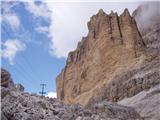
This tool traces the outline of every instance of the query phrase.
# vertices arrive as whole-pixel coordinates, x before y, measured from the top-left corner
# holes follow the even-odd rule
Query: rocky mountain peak
[[[100,16],[106,13],[102,10],[104,9],[99,9],[98,13],[96,13]]]
[[[111,14],[106,14],[101,8],[96,15],[93,15],[88,23],[88,35],[81,40],[78,44],[76,49],[68,54],[66,65],[56,79],[58,99],[54,98],[54,99],[24,92],[24,87],[20,84],[15,85],[9,72],[5,69],[1,69],[1,118],[4,120],[76,120],[149,120],[159,120],[160,116],[159,111],[160,106],[159,102],[160,94],[160,36],[159,13],[157,10],[160,2],[147,3],[147,4],[140,6],[134,11],[132,17],[127,8],[120,16],[115,12],[111,11]],[[139,33],[138,27],[140,31]]]
[[[76,50],[69,53],[67,61],[69,61],[66,63],[71,63],[69,62],[74,61],[74,63],[78,60],[78,56],[80,58],[81,55],[89,50],[91,46],[97,42],[100,43],[100,42],[105,42],[104,44],[109,47],[106,48],[110,49],[113,46],[124,45],[132,50],[134,56],[139,56],[139,52],[140,54],[143,50],[145,46],[142,38],[139,32],[135,21],[133,17],[130,16],[128,9],[125,9],[123,13],[119,16],[118,15],[116,12],[111,11],[111,13],[110,14],[106,14],[101,8],[99,11],[99,12],[91,17],[89,22],[88,23],[88,29],[89,31],[87,36],[82,38],[82,40],[78,43],[77,48]],[[104,40],[100,37],[104,37],[106,38],[105,41],[102,41]]]
[[[82,38],[82,39],[78,44],[76,50],[70,52],[68,56],[66,65],[59,76],[57,78],[57,88],[58,98],[62,100],[67,103],[79,103],[85,106],[95,95],[95,91],[99,91],[98,89],[105,86],[111,82],[113,77],[116,73],[120,73],[126,70],[126,67],[129,68],[134,66],[135,67],[142,62],[145,57],[144,51],[145,45],[137,27],[136,22],[132,16],[129,13],[128,9],[125,9],[123,13],[119,17],[116,12],[111,11],[111,13],[107,14],[100,8],[99,12],[91,17],[88,23],[88,27],[89,31],[87,36]],[[85,101],[83,100],[85,96]],[[111,98],[114,99],[116,98]]]
[[[129,16],[130,16],[129,10],[126,8],[125,8],[123,13],[122,14],[122,15]]]

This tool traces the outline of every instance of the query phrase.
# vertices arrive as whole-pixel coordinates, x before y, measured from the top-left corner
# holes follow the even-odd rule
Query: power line
[[[27,57],[24,57],[26,56],[22,54],[22,56],[21,56],[25,62],[24,61],[25,64],[24,63],[22,67],[20,63],[19,65],[19,63],[15,61],[18,66],[16,66],[22,70],[18,70],[23,74],[20,74],[24,76],[23,77],[28,81],[26,82],[30,84],[31,83],[33,82],[31,81],[32,82],[28,82],[29,81],[30,81],[30,79],[34,77],[36,79],[38,78],[34,76],[36,74],[36,76],[40,76],[37,74],[38,73],[33,70],[35,69],[33,69],[31,64]],[[41,84],[42,88],[42,92],[38,92],[43,96],[45,94],[47,93],[45,92],[44,89],[46,85],[47,84]],[[6,32],[8,36],[12,38],[12,37],[8,31],[2,26],[4,31]],[[26,78],[26,74],[25,74],[21,71],[26,71],[24,72],[28,74],[27,79]],[[30,76],[30,77],[28,80],[28,76]],[[28,68],[28,72],[26,69],[27,68]],[[26,66],[27,64],[27,67]],[[25,65],[25,68],[24,67]]]
[[[35,70],[34,68],[33,70],[33,68],[30,61],[29,60],[26,56],[22,54],[23,61],[24,59],[28,65],[28,67],[30,67],[31,72],[36,74],[36,76],[40,76]]]
[[[35,73],[32,71],[33,73],[30,72],[30,69],[27,71],[26,68],[28,68],[29,66],[28,64],[27,67],[24,68],[25,67],[18,63],[18,62],[15,61],[15,63],[18,65],[16,66],[18,71],[20,71],[18,73],[22,73],[20,75],[24,77],[24,80],[27,82],[27,84],[29,84],[30,87],[31,83],[33,83],[33,81],[30,80],[33,79],[33,74]],[[11,36],[8,32],[2,25],[4,31],[7,33],[7,35],[12,38]],[[34,76],[35,79],[38,79]],[[25,64],[22,64],[26,66]],[[24,63],[26,63],[25,61]],[[28,77],[29,75],[30,77]],[[24,71],[24,72],[21,71]],[[25,72],[25,74],[24,73]],[[27,75],[27,74],[29,74]],[[26,60],[25,60],[26,61]],[[26,76],[27,76],[27,77]],[[26,79],[26,80],[25,79]]]
[[[20,65],[22,64],[19,64],[19,63],[15,61],[15,62],[17,66],[18,69],[18,67],[23,71],[24,71],[26,76],[29,77],[28,81],[29,80],[32,84],[32,81],[29,79],[34,79],[32,75],[31,77],[31,74],[25,69]],[[21,73],[23,73],[22,71]],[[27,75],[28,75],[29,76],[27,76]]]
[[[31,79],[29,78],[28,77],[28,76],[22,72],[20,68],[16,67],[14,67],[14,71],[17,71],[18,74],[19,72],[18,77],[20,75],[27,83],[30,87],[31,83],[32,82],[27,81]],[[20,82],[21,82],[21,81],[20,80]]]
[[[22,65],[25,65],[25,69],[23,69],[23,68],[22,66],[21,69],[22,69],[25,71],[26,71],[26,72],[28,75],[28,72],[30,72],[30,70],[32,70],[33,75],[32,73],[31,75],[33,76],[34,73],[32,69],[30,67],[29,71],[28,71],[27,73],[26,69],[27,68],[30,66],[32,65],[27,65],[27,67],[26,66],[25,64]],[[7,34],[7,35],[11,37],[11,36],[6,29],[2,26],[5,31]],[[25,61],[27,61],[27,60],[28,59],[24,58]],[[29,73],[29,76],[32,78],[30,75],[31,74]],[[33,77],[37,79],[35,76]],[[20,64],[18,65],[21,66]],[[27,62],[23,62],[25,63]],[[23,55],[23,54],[22,53],[22,55]]]

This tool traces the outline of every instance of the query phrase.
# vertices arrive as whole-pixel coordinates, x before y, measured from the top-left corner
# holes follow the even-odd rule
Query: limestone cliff
[[[131,69],[135,69],[139,67],[143,62],[145,58],[145,54],[144,51],[145,45],[141,36],[139,32],[134,18],[132,17],[126,8],[123,13],[119,16],[112,11],[110,14],[106,14],[102,9],[95,15],[93,15],[88,23],[88,27],[89,31],[87,37],[83,37],[81,41],[79,42],[76,50],[69,53],[67,60],[66,66],[65,67],[57,78],[57,90],[58,98],[62,100],[67,103],[79,103],[83,105],[86,105],[93,100],[100,98],[107,99],[111,101],[116,101],[123,98],[118,94],[114,95],[106,94],[102,94],[113,90],[107,85],[110,85],[115,77],[120,74],[124,73]],[[135,92],[133,95],[137,93]]]

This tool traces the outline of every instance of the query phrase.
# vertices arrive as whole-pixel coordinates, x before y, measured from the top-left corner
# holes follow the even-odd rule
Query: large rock
[[[135,110],[131,107],[127,107],[119,105],[118,104],[105,101],[103,101],[101,102],[95,103],[90,106],[89,109],[90,109],[96,113],[98,114],[100,113],[103,117],[104,118],[113,118],[113,116],[114,114],[114,118],[123,119],[127,120],[130,119],[135,119],[140,117],[138,113],[135,113]]]
[[[58,98],[66,103],[79,103],[83,105],[87,105],[89,101],[91,101],[95,97],[99,97],[104,90],[106,85],[110,84],[115,76],[128,71],[129,70],[134,68],[135,69],[140,66],[143,62],[145,58],[144,50],[145,46],[142,38],[137,28],[136,23],[133,17],[132,18],[126,8],[123,13],[119,16],[112,11],[109,15],[101,10],[95,15],[91,17],[91,19],[88,23],[89,32],[87,36],[83,38],[81,42],[79,42],[76,51],[70,52],[67,59],[67,63],[65,67],[57,78],[57,92]],[[118,98],[108,98],[114,101]]]
[[[24,89],[23,85],[19,84],[16,84],[15,86],[17,90],[22,91],[24,91]]]
[[[160,84],[156,86],[147,91],[143,91],[132,97],[128,98],[126,98],[118,102],[120,104],[129,106],[135,108],[138,113],[146,120],[159,120],[160,116],[160,88]]]
[[[108,15],[103,12],[101,9],[96,15],[92,16],[90,22],[88,22],[88,26],[89,32],[87,36],[83,38],[81,42],[79,42],[76,50],[69,53],[66,66],[65,67],[57,78],[57,88],[58,98],[62,100],[67,103],[79,103],[85,106],[93,102],[106,100],[115,102],[123,99],[124,98],[133,96],[144,90],[149,89],[160,83],[160,41],[160,13],[159,9],[160,5],[160,2],[146,2],[137,8],[133,13],[132,18],[127,9],[119,16],[115,13],[113,11]],[[137,21],[137,26],[135,21],[135,20]],[[140,33],[138,30],[139,27]]]
[[[4,87],[13,87],[14,85],[13,81],[12,80],[11,76],[9,72],[2,68],[1,69],[1,86]]]

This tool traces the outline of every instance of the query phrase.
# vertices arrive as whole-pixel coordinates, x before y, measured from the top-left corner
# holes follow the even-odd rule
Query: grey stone
[[[160,88],[160,84],[152,88],[147,91],[143,91],[132,97],[128,98],[126,98],[118,102],[118,104],[119,104],[132,107],[135,108],[136,111],[143,117],[144,117],[145,120],[159,120],[160,116]]]
[[[20,84],[16,84],[16,89],[20,91],[24,91],[24,87]]]
[[[23,92],[15,89],[10,89],[2,87],[2,89],[1,87],[3,93],[6,89],[11,94],[8,94],[4,95],[2,99],[2,117],[6,120],[77,120],[119,120],[128,119],[132,120],[132,118],[134,119],[141,120],[141,118],[137,112],[131,108],[129,107],[124,107],[124,106],[106,102],[106,101],[101,103],[93,104],[91,108],[84,108],[80,105],[79,104],[67,105],[63,103],[57,99],[50,99],[46,97],[41,97],[37,95],[24,94]],[[95,109],[96,106],[99,109]]]

